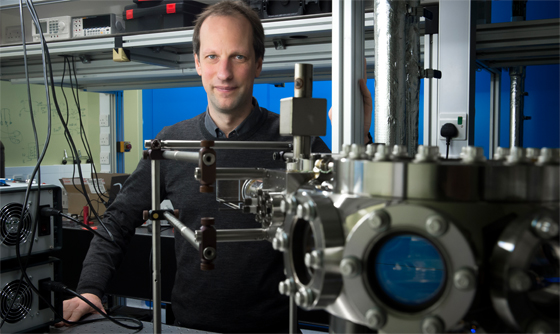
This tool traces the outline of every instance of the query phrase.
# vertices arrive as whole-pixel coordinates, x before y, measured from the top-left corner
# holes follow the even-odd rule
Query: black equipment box
[[[276,18],[282,17],[304,15],[326,13],[332,12],[332,0],[245,0],[254,11],[257,12],[261,19]]]
[[[138,0],[134,0],[135,4],[126,6],[123,14],[123,18],[126,22],[125,27],[126,32],[153,31],[161,29],[175,28],[192,26],[195,19],[207,5],[199,2],[187,0],[177,0],[173,1],[167,0],[152,0],[146,1]]]

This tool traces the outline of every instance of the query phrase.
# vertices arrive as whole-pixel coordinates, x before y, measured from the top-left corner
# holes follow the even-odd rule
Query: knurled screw
[[[377,210],[375,211],[370,213],[367,219],[367,222],[371,228],[375,230],[379,230],[387,228],[390,224],[390,217],[386,211],[384,210]]]
[[[317,269],[321,268],[322,262],[322,252],[317,250],[313,250],[312,252],[308,253],[305,254],[304,261],[306,266],[312,268]]]
[[[525,272],[521,270],[516,270],[509,278],[509,289],[515,292],[523,292],[527,291],[531,288],[532,284],[532,281],[529,275]]]
[[[340,270],[342,275],[346,277],[354,277],[360,274],[361,268],[360,264],[357,259],[356,259],[352,257],[346,257],[341,261],[340,266]]]
[[[379,309],[374,308],[369,310],[366,313],[366,320],[369,328],[377,330],[382,328],[385,324],[386,320],[386,317],[384,313]]]
[[[426,224],[426,228],[427,232],[434,236],[440,236],[444,234],[447,230],[448,228],[448,224],[446,220],[439,216],[432,216],[427,219]]]
[[[312,303],[314,298],[314,294],[312,290],[310,289],[305,288],[301,288],[297,293],[296,291],[295,299],[296,305],[304,308],[309,307]]]
[[[437,317],[433,316],[431,317],[425,318],[421,325],[423,334],[434,334],[443,333],[444,329],[444,325],[441,319]]]
[[[559,229],[558,223],[555,222],[547,218],[542,218],[532,224],[535,232],[540,238],[545,239],[549,239],[554,237],[558,235]]]
[[[459,269],[454,275],[454,285],[457,289],[461,290],[466,291],[472,290],[476,285],[476,278],[472,270],[465,268],[461,269]]]

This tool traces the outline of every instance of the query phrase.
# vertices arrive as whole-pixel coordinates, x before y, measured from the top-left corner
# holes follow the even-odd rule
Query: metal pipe
[[[510,87],[510,147],[523,147],[523,123],[524,117],[523,113],[524,105],[524,94],[525,70],[525,66],[521,66],[517,67],[513,67],[509,69],[510,79],[511,84]]]
[[[403,131],[405,121],[404,117],[405,105],[405,69],[403,65],[405,61],[405,48],[404,37],[406,6],[406,2],[397,0],[374,0],[375,42],[375,117],[375,142],[389,145],[404,144],[405,131]]]
[[[294,73],[294,98],[312,98],[313,82],[313,65],[310,64],[296,63]]]
[[[294,71],[294,98],[312,98],[313,78],[313,66],[309,64],[296,63]],[[297,159],[308,159],[311,155],[311,140],[310,136],[293,135],[293,145],[294,157]]]
[[[419,123],[419,103],[420,81],[420,58],[419,60],[420,49],[419,16],[411,15],[406,18],[405,23],[406,37],[405,41],[406,49],[405,57],[406,75],[406,141],[407,151],[410,156],[414,156],[417,152]],[[420,0],[408,0],[408,5],[412,8],[417,8],[420,4]]]
[[[161,278],[160,274],[161,264],[161,237],[160,220],[152,220],[152,241],[153,263],[152,281],[153,297],[153,326],[154,334],[161,333]],[[159,210],[161,201],[160,198],[160,160],[151,160],[151,173],[152,207],[153,210]]]
[[[167,221],[171,223],[175,228],[179,230],[182,236],[197,250],[199,249],[199,242],[196,241],[195,233],[185,225],[178,219],[172,214],[169,212],[165,212],[164,215]]]
[[[225,168],[216,168],[216,180],[238,180],[255,179],[266,178],[270,175],[266,169],[256,168]],[[195,170],[195,179],[200,181],[201,174],[200,169],[197,167]]]
[[[297,306],[295,302],[295,293],[290,293],[289,300],[289,332],[290,334],[294,334],[299,332],[297,326],[297,310],[298,310]]]
[[[238,242],[259,241],[263,241],[270,240],[269,231],[270,230],[261,228],[259,229],[237,229],[217,230],[216,233],[217,233],[216,237],[218,242]],[[199,244],[202,240],[202,236],[198,229],[195,233],[195,239]]]
[[[163,151],[163,157],[166,159],[178,161],[188,162],[193,163],[198,163],[199,161],[199,153],[197,152],[193,152],[171,151]]]
[[[239,141],[215,141],[212,147],[215,149],[247,149],[270,150],[279,150],[290,151],[292,148],[292,142],[277,142],[255,141],[251,142]],[[201,149],[200,141],[166,140],[162,140],[161,145],[162,149]],[[151,148],[151,140],[145,140],[145,148]]]

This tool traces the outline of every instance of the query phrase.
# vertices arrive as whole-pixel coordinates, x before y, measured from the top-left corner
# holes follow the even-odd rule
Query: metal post
[[[511,84],[510,89],[510,147],[523,147],[523,124],[524,118],[523,109],[524,95],[525,69],[524,65],[517,67],[513,67],[509,69],[510,80]]]
[[[438,135],[437,131],[438,119],[438,102],[439,80],[434,78],[426,78],[424,81],[424,113],[423,117],[424,131],[423,145],[429,146],[433,146],[437,145],[437,141]],[[439,69],[439,34],[424,35],[424,69]]]
[[[333,2],[332,47],[332,85],[333,101],[332,108],[333,112],[332,119],[332,153],[340,153],[343,144],[364,144],[363,109],[363,100],[358,84],[358,79],[363,77],[364,73],[364,1],[338,0]]]
[[[152,249],[153,271],[152,275],[153,279],[153,324],[154,334],[161,333],[161,281],[160,277],[161,261],[161,241],[160,236],[161,232],[159,220],[152,220]],[[160,160],[151,160],[152,167],[151,165],[152,206],[152,210],[159,210],[161,201],[160,198]]]
[[[496,152],[497,148],[500,144],[499,140],[500,138],[500,114],[501,92],[501,76],[502,72],[497,70],[498,71],[491,71],[490,98],[490,123],[489,146],[489,158],[491,159]]]
[[[291,334],[298,333],[297,324],[297,306],[295,302],[295,293],[291,293],[289,299],[289,329],[289,333]]]
[[[313,89],[313,65],[309,64],[296,63],[294,77],[294,98],[311,98]],[[309,159],[311,154],[311,138],[308,136],[293,135],[293,151],[295,159]]]
[[[406,79],[405,70],[405,40],[404,36],[406,8],[406,2],[395,0],[374,0],[375,48],[375,103],[375,142],[390,145],[405,145],[405,83]]]

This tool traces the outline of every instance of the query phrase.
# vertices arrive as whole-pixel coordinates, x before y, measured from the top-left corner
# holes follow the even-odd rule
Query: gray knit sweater
[[[176,230],[175,235],[175,249],[177,261],[177,272],[173,289],[172,306],[178,324],[185,327],[217,332],[282,332],[288,330],[288,298],[279,294],[278,283],[285,278],[281,253],[273,250],[270,243],[266,241],[256,242],[218,243],[214,271],[201,271],[199,254]],[[110,243],[94,236],[84,264],[78,288],[78,293],[92,293],[101,297],[110,279],[121,262],[126,248],[137,227],[142,224],[142,211],[151,207],[150,178],[150,160],[142,160],[135,171],[128,179],[119,195],[105,213],[105,221],[115,238],[116,243]],[[193,230],[200,228],[201,217],[215,217],[215,228],[221,229],[257,228],[262,226],[254,220],[254,215],[243,214],[237,211],[218,211],[218,204],[215,199],[215,194],[202,194],[198,192],[199,184],[193,177],[195,165],[165,160],[161,164],[161,199],[170,199],[174,207],[180,210],[180,220]],[[254,167],[284,169],[285,163],[271,160],[273,151],[253,150],[217,150],[217,167]],[[216,140],[215,136],[205,129],[203,113],[193,118],[164,128],[156,138],[168,140]],[[279,115],[262,109],[266,114],[254,128],[234,140],[239,141],[291,141],[291,137],[279,136]],[[312,152],[329,152],[328,147],[318,138],[313,141]]]

